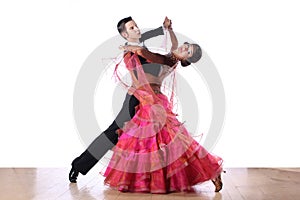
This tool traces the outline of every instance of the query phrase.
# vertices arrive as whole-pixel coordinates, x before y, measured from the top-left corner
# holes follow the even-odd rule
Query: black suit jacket
[[[155,76],[159,76],[158,75],[160,71],[161,65],[154,63],[150,63],[144,58],[140,56],[138,56],[139,59],[141,64],[143,65],[143,69],[145,73],[147,73],[151,74]],[[144,45],[144,41],[149,39],[160,35],[164,35],[164,32],[162,27],[160,27],[146,32],[141,35],[140,42],[143,43],[143,45],[146,49],[146,46]],[[137,75],[136,72],[135,75]],[[127,44],[126,42],[125,44]]]
[[[131,95],[127,94],[122,106],[122,107],[115,120],[114,121],[106,131],[104,131],[105,134],[112,143],[116,144],[118,141],[118,136],[115,131],[122,127],[123,127],[124,123],[130,120],[135,114],[135,108],[139,103],[139,102],[134,95]],[[157,75],[159,74],[161,65],[152,63],[148,63],[146,59],[140,56],[139,57],[140,62],[143,66],[145,73],[149,73],[153,75]],[[146,32],[141,35],[140,42],[143,42],[148,39],[164,34],[163,28],[161,27],[154,29]]]

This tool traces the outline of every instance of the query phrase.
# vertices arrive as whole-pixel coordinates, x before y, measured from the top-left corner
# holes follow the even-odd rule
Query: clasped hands
[[[172,22],[166,15],[164,22],[163,23],[163,27],[168,30],[170,30],[168,31],[172,30]]]

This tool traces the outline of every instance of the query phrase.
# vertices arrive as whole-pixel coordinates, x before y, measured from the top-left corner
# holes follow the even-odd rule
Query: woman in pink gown
[[[220,175],[222,171],[222,159],[209,153],[196,141],[190,135],[182,123],[177,120],[175,112],[173,114],[173,103],[161,91],[161,86],[164,78],[174,71],[180,61],[182,66],[186,66],[193,62],[197,62],[201,57],[202,53],[199,45],[186,43],[177,49],[166,55],[153,53],[142,47],[134,46],[127,46],[123,48],[129,52],[124,55],[124,62],[131,75],[132,81],[132,85],[129,91],[140,101],[140,105],[136,109],[136,114],[119,132],[119,140],[113,151],[113,155],[104,174],[105,178],[105,184],[124,192],[138,192],[165,193],[183,191],[193,191],[192,186],[209,180],[212,180],[216,187],[215,192],[222,190],[222,183]],[[137,56],[141,56],[153,63],[158,63],[162,65],[160,73],[157,77],[147,74],[145,74]]]

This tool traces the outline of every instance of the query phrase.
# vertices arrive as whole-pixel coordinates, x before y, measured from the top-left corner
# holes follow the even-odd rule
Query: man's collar
[[[125,45],[129,45],[138,46],[144,46],[143,43],[139,42],[126,42]]]

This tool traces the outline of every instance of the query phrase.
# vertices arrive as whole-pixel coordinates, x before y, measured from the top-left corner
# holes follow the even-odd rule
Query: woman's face
[[[177,48],[174,53],[176,53],[176,55],[180,58],[184,60],[188,58],[192,57],[194,49],[193,45],[192,45],[188,43],[184,43],[184,44]]]

